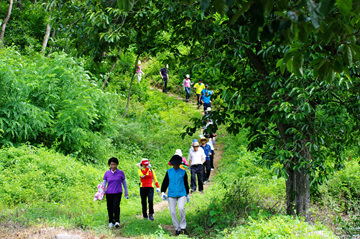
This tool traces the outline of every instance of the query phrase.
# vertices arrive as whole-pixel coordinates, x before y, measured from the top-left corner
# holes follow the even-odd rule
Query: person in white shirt
[[[199,192],[203,192],[203,176],[204,168],[203,164],[206,160],[206,156],[204,152],[200,147],[199,143],[197,142],[193,142],[192,146],[193,148],[194,149],[190,150],[188,160],[189,158],[189,163],[191,167],[191,186],[192,192],[195,192],[197,187],[196,181],[196,177],[197,175],[198,183],[198,188]]]

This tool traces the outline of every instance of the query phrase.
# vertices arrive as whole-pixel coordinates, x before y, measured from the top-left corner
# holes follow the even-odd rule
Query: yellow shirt
[[[201,83],[202,84],[196,83],[194,86],[195,89],[196,87],[196,94],[201,94],[201,91],[205,88],[205,84]]]

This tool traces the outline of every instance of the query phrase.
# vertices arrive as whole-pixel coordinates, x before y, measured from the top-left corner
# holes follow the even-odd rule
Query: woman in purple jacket
[[[116,227],[120,227],[120,205],[122,193],[122,185],[125,191],[125,196],[128,200],[128,193],[126,181],[124,172],[116,168],[119,163],[118,158],[113,157],[108,160],[109,167],[110,165],[110,170],[106,171],[104,177],[104,188],[107,185],[106,193],[107,207],[109,219],[109,224],[108,228]]]

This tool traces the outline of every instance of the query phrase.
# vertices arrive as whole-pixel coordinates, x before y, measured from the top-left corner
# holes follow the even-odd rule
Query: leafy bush
[[[312,238],[337,238],[333,233],[328,231],[325,227],[319,226],[314,227],[303,221],[298,218],[294,218],[290,216],[278,215],[268,218],[260,218],[259,220],[255,220],[250,217],[248,223],[242,226],[238,227],[228,235],[224,238],[242,238],[246,239],[259,238]]]
[[[3,91],[0,97],[0,145],[16,145],[27,142],[34,145],[43,144],[49,147],[54,146],[66,154],[74,153],[88,160],[95,161],[104,156],[100,152],[105,150],[110,145],[102,136],[103,132],[113,132],[115,114],[111,113],[117,110],[118,95],[109,93],[103,93],[96,84],[78,63],[64,54],[54,53],[48,58],[36,53],[30,57],[22,56],[13,49],[0,50],[0,85]]]

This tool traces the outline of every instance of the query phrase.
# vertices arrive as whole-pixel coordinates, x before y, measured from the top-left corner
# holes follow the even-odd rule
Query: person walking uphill
[[[201,100],[201,94],[202,90],[206,87],[205,86],[202,82],[202,79],[199,79],[199,82],[194,85],[195,90],[196,88],[197,102],[199,108],[202,103]]]
[[[167,63],[165,67],[161,68],[160,73],[161,76],[163,81],[163,92],[166,93],[167,93],[167,84],[169,79],[168,74],[168,66]]]
[[[193,192],[195,192],[197,187],[196,182],[196,177],[197,175],[198,183],[198,188],[200,192],[203,192],[203,178],[204,168],[203,164],[205,163],[206,157],[203,149],[198,147],[200,146],[198,142],[194,141],[192,145],[192,149],[190,150],[188,160],[189,158],[189,163],[191,167],[191,188]]]
[[[176,231],[176,235],[185,234],[187,233],[186,228],[185,205],[185,200],[190,203],[189,188],[188,181],[187,177],[186,170],[180,168],[180,164],[182,163],[182,159],[179,155],[175,155],[171,158],[170,163],[173,167],[167,171],[161,186],[162,197],[163,201],[167,199],[165,193],[168,188],[168,200],[170,212],[173,224]],[[180,222],[178,221],[176,208],[178,203],[180,218]]]
[[[141,180],[140,187],[140,192],[142,208],[143,218],[146,219],[154,220],[153,213],[154,215],[153,202],[154,194],[153,181],[155,181],[155,184],[157,188],[156,191],[158,194],[160,191],[159,184],[154,170],[150,169],[151,167],[149,160],[145,158],[141,160],[140,165],[142,168],[138,170],[138,174],[139,174]],[[147,200],[148,198],[149,210],[149,216],[148,218],[147,211]]]
[[[127,199],[129,198],[126,181],[124,171],[117,169],[119,162],[117,158],[113,157],[108,160],[108,165],[110,166],[110,170],[106,171],[104,175],[103,181],[104,187],[107,185],[106,193],[107,207],[109,219],[109,228],[116,227],[120,227],[120,205],[122,193],[122,187],[124,187],[125,192],[125,196]]]
[[[184,89],[186,93],[186,102],[190,102],[189,101],[191,90],[191,86],[192,84],[190,79],[190,75],[188,74],[187,73],[186,77],[183,82]]]

